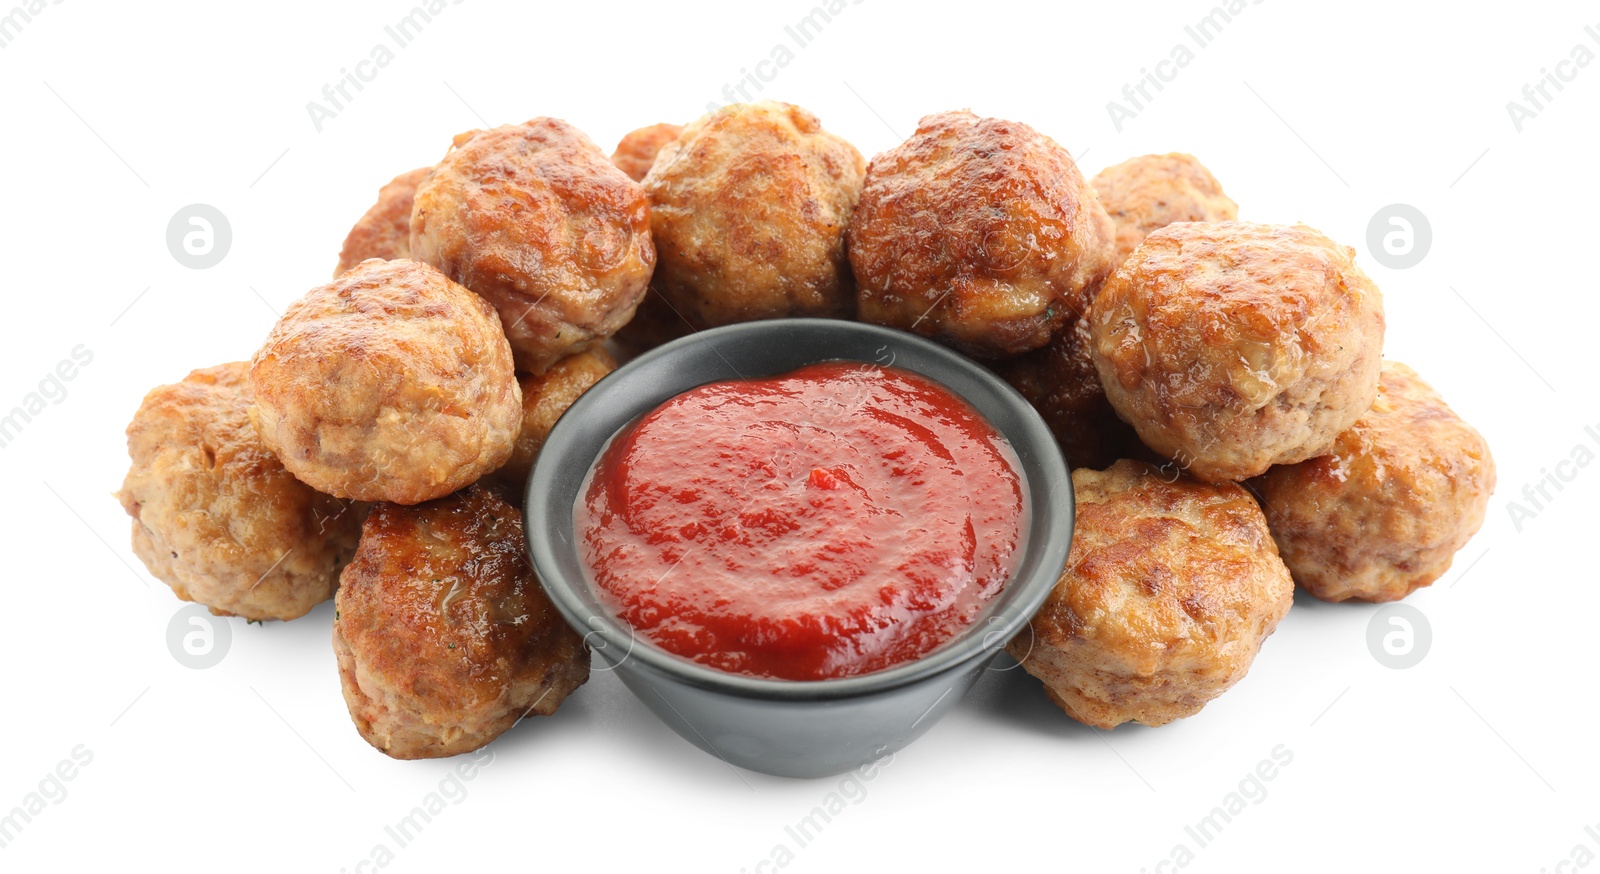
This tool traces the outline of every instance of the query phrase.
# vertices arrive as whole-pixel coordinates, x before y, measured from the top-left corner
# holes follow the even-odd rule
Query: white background
[[[380,41],[411,4],[65,2],[46,7],[0,54],[4,335],[0,411],[20,402],[79,343],[94,359],[0,455],[7,551],[0,815],[81,744],[94,758],[0,854],[4,871],[123,869],[144,858],[176,870],[353,871],[456,763],[389,761],[357,737],[342,703],[329,642],[331,604],[294,623],[232,624],[232,650],[211,670],[185,669],[167,652],[166,627],[180,604],[130,553],[127,519],[111,496],[127,466],[122,430],[146,391],[199,367],[249,357],[286,303],[328,278],[347,228],[393,174],[438,160],[455,132],[547,114],[570,119],[607,150],[633,126],[690,119],[785,41],[795,57],[761,93],[803,105],[870,156],[899,142],[923,113],[960,107],[1033,124],[1079,156],[1086,175],[1136,154],[1180,149],[1201,156],[1252,221],[1304,221],[1353,246],[1387,299],[1389,355],[1413,365],[1491,442],[1500,476],[1485,526],[1439,583],[1407,599],[1431,621],[1432,651],[1412,670],[1383,668],[1364,643],[1374,607],[1298,601],[1246,679],[1196,717],[1156,730],[1131,725],[1100,734],[1067,720],[1022,671],[991,674],[955,712],[865,784],[867,792],[802,849],[784,832],[839,785],[737,772],[670,733],[611,677],[599,674],[552,717],[528,721],[490,746],[495,758],[386,870],[463,870],[495,860],[544,869],[752,871],[784,842],[796,871],[1036,868],[1141,872],[1187,844],[1195,871],[1556,870],[1600,821],[1594,754],[1597,464],[1582,470],[1517,530],[1509,504],[1582,443],[1600,453],[1600,407],[1594,387],[1597,63],[1584,70],[1518,133],[1504,105],[1581,43],[1600,14],[1591,4],[1262,3],[1247,8],[1119,133],[1105,105],[1170,51],[1212,4],[860,3],[846,7],[803,49],[783,31],[810,11],[810,0],[720,5],[467,2],[448,8],[319,133],[305,106]],[[1433,249],[1414,269],[1386,270],[1368,254],[1366,224],[1380,206],[1414,204],[1432,220]],[[211,203],[230,218],[235,241],[218,267],[191,271],[168,254],[164,228],[180,206]],[[1294,755],[1259,799],[1202,849],[1185,833],[1280,744]]]

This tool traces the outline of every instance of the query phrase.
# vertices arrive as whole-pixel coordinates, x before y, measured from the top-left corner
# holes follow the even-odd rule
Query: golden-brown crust
[[[519,369],[538,374],[564,355],[597,345],[628,321],[643,294],[657,259],[650,233],[650,207],[643,189],[618,168],[578,129],[560,119],[538,118],[523,124],[466,133],[417,191],[411,222],[412,257],[438,267],[445,275],[488,299],[498,309]]]
[[[133,549],[152,574],[168,584],[179,598],[204,604],[218,615],[236,615],[255,620],[297,618],[332,596],[340,570],[354,551],[364,508],[319,493],[293,477],[259,439],[247,416],[252,400],[244,361],[194,371],[178,384],[162,386],[149,392],[126,430],[131,466],[117,497],[132,520]]]
[[[849,233],[849,256],[857,279],[859,318],[932,337],[974,356],[994,359],[1041,348],[1068,319],[1086,312],[1092,292],[1112,269],[1113,225],[1066,150],[1026,125],[957,111],[928,115],[908,141],[873,158]]]
[[[1089,353],[1089,329],[1086,319],[1074,319],[1045,347],[995,364],[996,371],[1034,406],[1056,438],[1070,466],[1101,469],[1122,458],[1153,460],[1157,457],[1140,443],[1134,429],[1118,417],[1107,399]]]
[[[1173,224],[1152,233],[1106,282],[1096,298],[1090,320],[1093,357],[1109,400],[1146,445],[1205,481],[1241,480],[1262,473],[1271,465],[1297,462],[1319,455],[1370,406],[1377,389],[1384,325],[1381,294],[1353,260],[1355,252],[1303,225],[1279,226],[1234,222]]]
[[[521,418],[521,401],[510,350],[493,307],[430,267],[413,260],[366,261],[290,305],[252,361],[250,377],[256,403],[249,414],[262,438],[296,477],[327,494],[359,500],[414,504],[449,494],[502,465],[511,453]]]
[[[1260,496],[1280,552],[1299,585],[1323,600],[1394,601],[1434,581],[1450,567],[1453,555],[1480,529],[1497,476],[1486,440],[1447,406],[1441,397],[1410,368],[1397,362],[1384,361],[1379,393],[1371,408],[1336,440],[1329,454],[1294,465],[1276,467],[1251,483]]]
[[[1114,263],[1120,265],[1151,232],[1176,222],[1235,220],[1238,215],[1237,204],[1224,193],[1219,182],[1194,156],[1182,153],[1140,156],[1103,170],[1090,181],[1116,228]]]
[[[468,752],[487,744],[525,715],[549,715],[588,677],[589,658],[582,638],[567,625],[545,595],[527,557],[519,512],[486,490],[477,487],[415,507],[375,505],[363,528],[359,549],[342,576],[333,635],[342,688],[352,719],[364,739],[386,754],[399,759],[433,758]]]
[[[635,181],[643,181],[662,147],[677,138],[683,130],[683,126],[667,123],[659,123],[630,131],[620,140],[611,158],[613,163]]]
[[[1155,466],[1124,459],[1103,472],[1074,470],[1076,519],[1067,567],[1040,611],[1008,645],[1008,651],[1045,684],[1051,698],[1074,719],[1104,729],[1132,720],[1155,727],[1194,714],[1244,676],[1260,647],[1292,605],[1294,584],[1278,555],[1260,508],[1241,485],[1204,483],[1179,475],[1165,475]]]
[[[853,145],[823,129],[816,117],[798,106],[771,101],[727,106],[688,125],[677,139],[664,146],[643,183],[651,198],[652,230],[661,257],[652,286],[697,328],[762,319],[803,316],[846,317],[854,310],[854,286],[845,249],[845,230],[861,189],[865,162]]]
[[[377,201],[354,225],[345,239],[338,264],[333,274],[335,279],[360,262],[373,258],[388,260],[410,258],[410,221],[416,189],[433,168],[423,167],[397,176],[380,189]]]
[[[603,349],[597,348],[564,357],[542,375],[518,374],[522,398],[522,420],[513,451],[505,465],[491,475],[504,487],[507,493],[516,496],[512,503],[520,503],[522,492],[540,449],[557,421],[574,401],[616,367],[615,359]]]

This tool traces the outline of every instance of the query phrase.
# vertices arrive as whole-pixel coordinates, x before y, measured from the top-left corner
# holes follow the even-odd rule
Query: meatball
[[[861,190],[865,161],[850,143],[824,130],[815,116],[799,107],[776,101],[730,105],[690,123],[676,140],[665,144],[643,183],[651,199],[651,230],[661,256],[652,286],[696,328],[763,319],[804,316],[848,317],[854,309],[854,286],[845,249],[845,230]]]
[[[265,446],[249,422],[248,410],[252,402],[247,363],[237,362],[192,372],[182,382],[153,389],[146,397],[126,430],[131,465],[117,498],[132,519],[132,548],[153,575],[168,584],[179,598],[205,605],[216,615],[236,615],[255,620],[298,618],[333,595],[340,570],[355,550],[363,508],[317,492],[292,476]]]
[[[411,257],[439,268],[445,275],[488,299],[499,312],[519,369],[539,374],[563,356],[599,344],[629,320],[644,293],[657,258],[650,234],[650,209],[644,190],[614,165],[581,131],[559,119],[539,118],[526,123],[459,135],[454,148],[418,189],[411,221]]]
[[[551,605],[528,561],[519,512],[484,489],[474,488],[414,507],[378,504],[365,522],[354,561],[343,571],[332,638],[342,689],[352,720],[362,737],[375,748],[396,759],[437,758],[481,748],[529,714],[550,715],[589,675],[587,646]]]
[[[1208,484],[1140,462],[1123,459],[1103,472],[1078,469],[1072,475],[1076,501],[1076,520],[1068,563],[1042,608],[1008,645],[1008,652],[1045,685],[1048,696],[1073,719],[1105,730],[1130,720],[1154,727],[1193,715],[1244,677],[1261,646],[1293,604],[1293,582],[1275,547],[1262,512],[1248,492],[1237,483]]]
[[[860,319],[929,336],[979,358],[999,358],[1041,348],[1068,319],[1085,314],[1093,293],[1113,267],[1113,225],[1066,150],[1026,125],[957,111],[926,116],[908,141],[873,158],[849,233],[849,256],[857,280]]]
[[[1181,153],[1137,157],[1103,170],[1090,182],[1116,227],[1114,264],[1121,264],[1150,232],[1176,222],[1227,221],[1237,219],[1237,204],[1224,193],[1219,182],[1194,156]]]
[[[683,130],[683,126],[667,123],[659,123],[632,131],[625,135],[617,146],[611,158],[613,163],[635,181],[642,181],[650,169],[658,153],[664,145],[676,139]]]
[[[1046,347],[995,364],[996,371],[1034,406],[1054,435],[1071,466],[1102,469],[1121,458],[1152,459],[1156,456],[1142,445],[1132,427],[1119,418],[1106,397],[1089,353],[1089,328],[1086,319],[1073,319]]]
[[[518,502],[539,451],[556,422],[571,404],[581,395],[616,367],[614,359],[604,350],[598,348],[563,358],[542,375],[522,374],[518,376],[522,400],[522,421],[510,460],[491,476]]]
[[[666,301],[653,286],[640,303],[632,319],[616,332],[613,339],[626,354],[637,355],[695,330]],[[683,130],[683,126],[665,123],[659,123],[632,131],[623,137],[612,156],[612,161],[632,178],[642,182],[663,146],[677,138]]]
[[[264,442],[298,479],[327,494],[359,500],[415,504],[451,493],[501,466],[511,455],[521,418],[521,399],[512,364],[512,354],[492,306],[431,267],[409,260],[381,261],[374,259],[311,291],[288,308],[253,359],[249,375],[256,402],[249,413]]]
[[[1271,465],[1298,462],[1321,454],[1370,406],[1377,390],[1385,321],[1380,291],[1353,261],[1354,252],[1304,225],[1278,226],[1234,222],[1173,224],[1152,233],[1117,270],[1100,291],[1090,316],[1091,354],[1110,402],[1146,445],[1206,481],[1240,480],[1263,473]]]
[[[385,260],[410,258],[410,221],[416,188],[433,168],[425,166],[398,176],[380,189],[377,202],[356,222],[345,239],[338,264],[333,274],[335,279],[360,262],[373,258]]]
[[[1453,555],[1480,529],[1496,479],[1495,466],[1485,439],[1455,414],[1429,385],[1406,365],[1384,361],[1378,396],[1372,407],[1336,440],[1329,454],[1294,465],[1275,467],[1251,484],[1257,490],[1282,557],[1300,586],[1323,600],[1394,601],[1432,583],[1450,567]]]

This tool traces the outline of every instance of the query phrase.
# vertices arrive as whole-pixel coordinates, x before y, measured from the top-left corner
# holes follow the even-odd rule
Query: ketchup
[[[642,637],[675,654],[720,670],[759,677],[816,680],[864,674],[916,659],[969,627],[1011,574],[1020,545],[1024,501],[1015,454],[1003,437],[965,402],[932,380],[895,368],[836,362],[812,365],[772,379],[711,383],[676,396],[617,435],[592,470],[575,509],[581,552],[603,601]]]

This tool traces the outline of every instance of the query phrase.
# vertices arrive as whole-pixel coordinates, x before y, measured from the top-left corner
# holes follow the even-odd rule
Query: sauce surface
[[[582,557],[602,598],[638,634],[666,650],[720,670],[754,676],[798,680],[828,679],[872,672],[917,658],[947,641],[972,623],[1012,572],[1025,516],[1016,456],[1005,439],[970,406],[937,383],[904,370],[852,363],[823,363],[769,379],[708,384],[676,396],[619,433],[593,469],[574,510]]]

